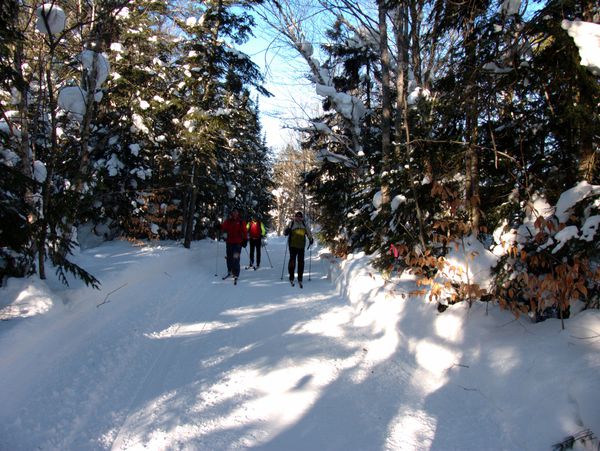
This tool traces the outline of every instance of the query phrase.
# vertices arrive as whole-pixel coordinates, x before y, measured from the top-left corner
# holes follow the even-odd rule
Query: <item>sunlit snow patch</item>
[[[0,320],[8,320],[29,317],[45,313],[51,309],[53,305],[53,301],[43,288],[34,285],[30,285],[20,290],[20,293],[14,302],[4,307],[0,308]]]
[[[184,337],[207,334],[216,330],[221,330],[230,329],[238,326],[238,324],[234,322],[230,323],[226,323],[215,321],[213,322],[186,324],[176,323],[161,331],[144,334],[147,338],[158,339]]]

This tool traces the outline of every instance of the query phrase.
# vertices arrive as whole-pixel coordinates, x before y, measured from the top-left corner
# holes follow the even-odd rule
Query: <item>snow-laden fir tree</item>
[[[243,172],[241,155],[248,154],[247,160],[264,161],[260,144],[262,140],[260,130],[251,130],[256,134],[249,140],[244,128],[244,123],[236,123],[239,108],[252,115],[252,104],[248,101],[249,89],[253,87],[263,94],[268,94],[262,87],[262,78],[257,66],[245,55],[235,49],[235,45],[246,42],[250,35],[254,19],[243,9],[252,3],[241,4],[218,0],[196,5],[180,23],[186,34],[185,40],[182,44],[178,63],[183,67],[185,77],[181,83],[181,102],[184,112],[180,119],[185,127],[183,136],[185,143],[181,157],[183,176],[190,184],[185,203],[185,245],[188,247],[196,229],[199,235],[206,235],[216,220],[233,208],[246,208],[243,192],[249,188],[241,183]]]
[[[96,196],[90,210],[96,232],[108,236],[120,233],[142,238],[176,238],[178,220],[170,215],[170,206],[183,196],[173,181],[173,158],[180,144],[177,139],[179,127],[174,119],[173,106],[174,87],[180,82],[179,67],[174,65],[172,55],[176,47],[176,40],[171,31],[166,5],[154,2],[136,1],[114,13],[115,28],[109,52],[112,68],[108,82],[107,107],[102,112],[94,161]]]

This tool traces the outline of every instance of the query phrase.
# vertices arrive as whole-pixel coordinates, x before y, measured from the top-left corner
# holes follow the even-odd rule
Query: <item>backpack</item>
[[[258,221],[254,222],[250,222],[249,225],[249,234],[250,238],[255,239],[259,239],[262,235],[262,225],[261,221]]]
[[[288,228],[289,232],[288,241],[289,246],[294,248],[303,249],[305,245],[306,235],[306,225],[303,218],[302,222],[303,228],[292,229],[293,225],[293,221],[289,224]]]

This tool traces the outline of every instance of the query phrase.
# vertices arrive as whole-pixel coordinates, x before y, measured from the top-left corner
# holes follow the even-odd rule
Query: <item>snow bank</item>
[[[478,239],[471,235],[467,237],[456,245],[451,247],[446,258],[447,262],[451,265],[452,269],[448,274],[448,278],[454,283],[476,284],[482,288],[489,288],[492,280],[491,268],[496,265],[498,257],[484,247],[484,246]]]
[[[366,338],[360,344],[365,354],[356,366],[355,384],[363,383],[384,369],[396,383],[396,391],[386,392],[389,400],[400,393],[402,404],[389,428],[385,449],[547,449],[582,431],[591,431],[596,437],[587,447],[576,441],[574,449],[597,449],[600,426],[600,392],[595,388],[600,372],[600,343],[597,338],[600,325],[600,312],[596,310],[583,311],[567,320],[565,333],[560,333],[560,320],[552,319],[538,324],[515,320],[511,313],[491,304],[476,301],[471,307],[464,302],[449,306],[443,313],[436,312],[435,303],[426,301],[426,297],[409,296],[417,287],[407,274],[386,284],[369,264],[369,256],[357,253],[337,265],[333,278],[353,309],[350,324]],[[465,246],[468,251],[479,253],[471,264],[472,270],[485,269],[493,258],[481,248],[476,240],[469,240]],[[470,406],[449,416],[442,413],[445,405],[466,405]],[[412,398],[423,400],[412,405]],[[386,410],[382,403],[377,411]]]
[[[66,290],[50,275],[47,284],[27,281],[1,289],[0,303],[21,296],[19,303],[29,302],[31,312],[41,312],[43,304],[55,306],[44,315],[0,323],[0,448],[14,450],[148,449],[375,450],[543,450],[583,430],[600,431],[600,393],[597,388],[600,375],[600,311],[585,311],[566,321],[567,330],[561,332],[558,319],[533,324],[482,302],[456,304],[439,314],[434,303],[413,295],[416,281],[409,275],[387,282],[370,265],[370,257],[360,252],[342,261],[316,257],[312,264],[312,279],[302,290],[279,278],[287,239],[270,235],[269,246],[274,267],[244,272],[238,287],[215,276],[215,261],[220,261],[219,273],[225,270],[217,242],[205,239],[186,250],[175,243],[139,246],[125,241],[114,241],[77,254],[76,262],[101,278],[101,291],[93,291],[79,282]],[[325,261],[332,261],[331,282],[325,277]]]
[[[20,279],[9,278],[7,287],[2,288],[3,296],[3,300],[0,300],[0,319],[2,321],[20,318],[26,318],[45,314],[54,306],[53,295],[51,291],[44,282],[36,278]]]

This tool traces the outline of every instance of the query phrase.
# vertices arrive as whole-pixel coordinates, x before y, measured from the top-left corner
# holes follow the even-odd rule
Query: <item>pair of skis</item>
[[[233,274],[229,273],[222,277],[222,280],[228,279],[228,278],[232,276],[232,275]],[[234,277],[234,285],[237,285],[238,277]],[[252,268],[255,270],[257,270],[257,268],[256,266],[252,266]],[[251,266],[249,266],[244,269],[249,269]]]
[[[228,274],[224,276],[223,275],[222,280],[228,279],[231,275],[232,274]],[[300,288],[303,288],[303,283],[302,281],[298,281],[298,284]],[[295,286],[295,282],[294,280],[290,280],[290,283],[293,288]],[[234,285],[237,285],[238,277],[234,277]]]
[[[303,288],[303,283],[302,281],[298,281],[298,284],[300,288]],[[291,286],[293,287],[295,286],[295,282],[294,280],[290,280]]]
[[[232,274],[228,274],[224,276],[223,275],[222,280],[224,280],[230,277],[231,275],[232,277]],[[234,277],[234,285],[237,285],[238,277]]]
[[[247,270],[249,269],[252,268],[256,271],[258,268],[257,266],[249,265],[244,268]]]

